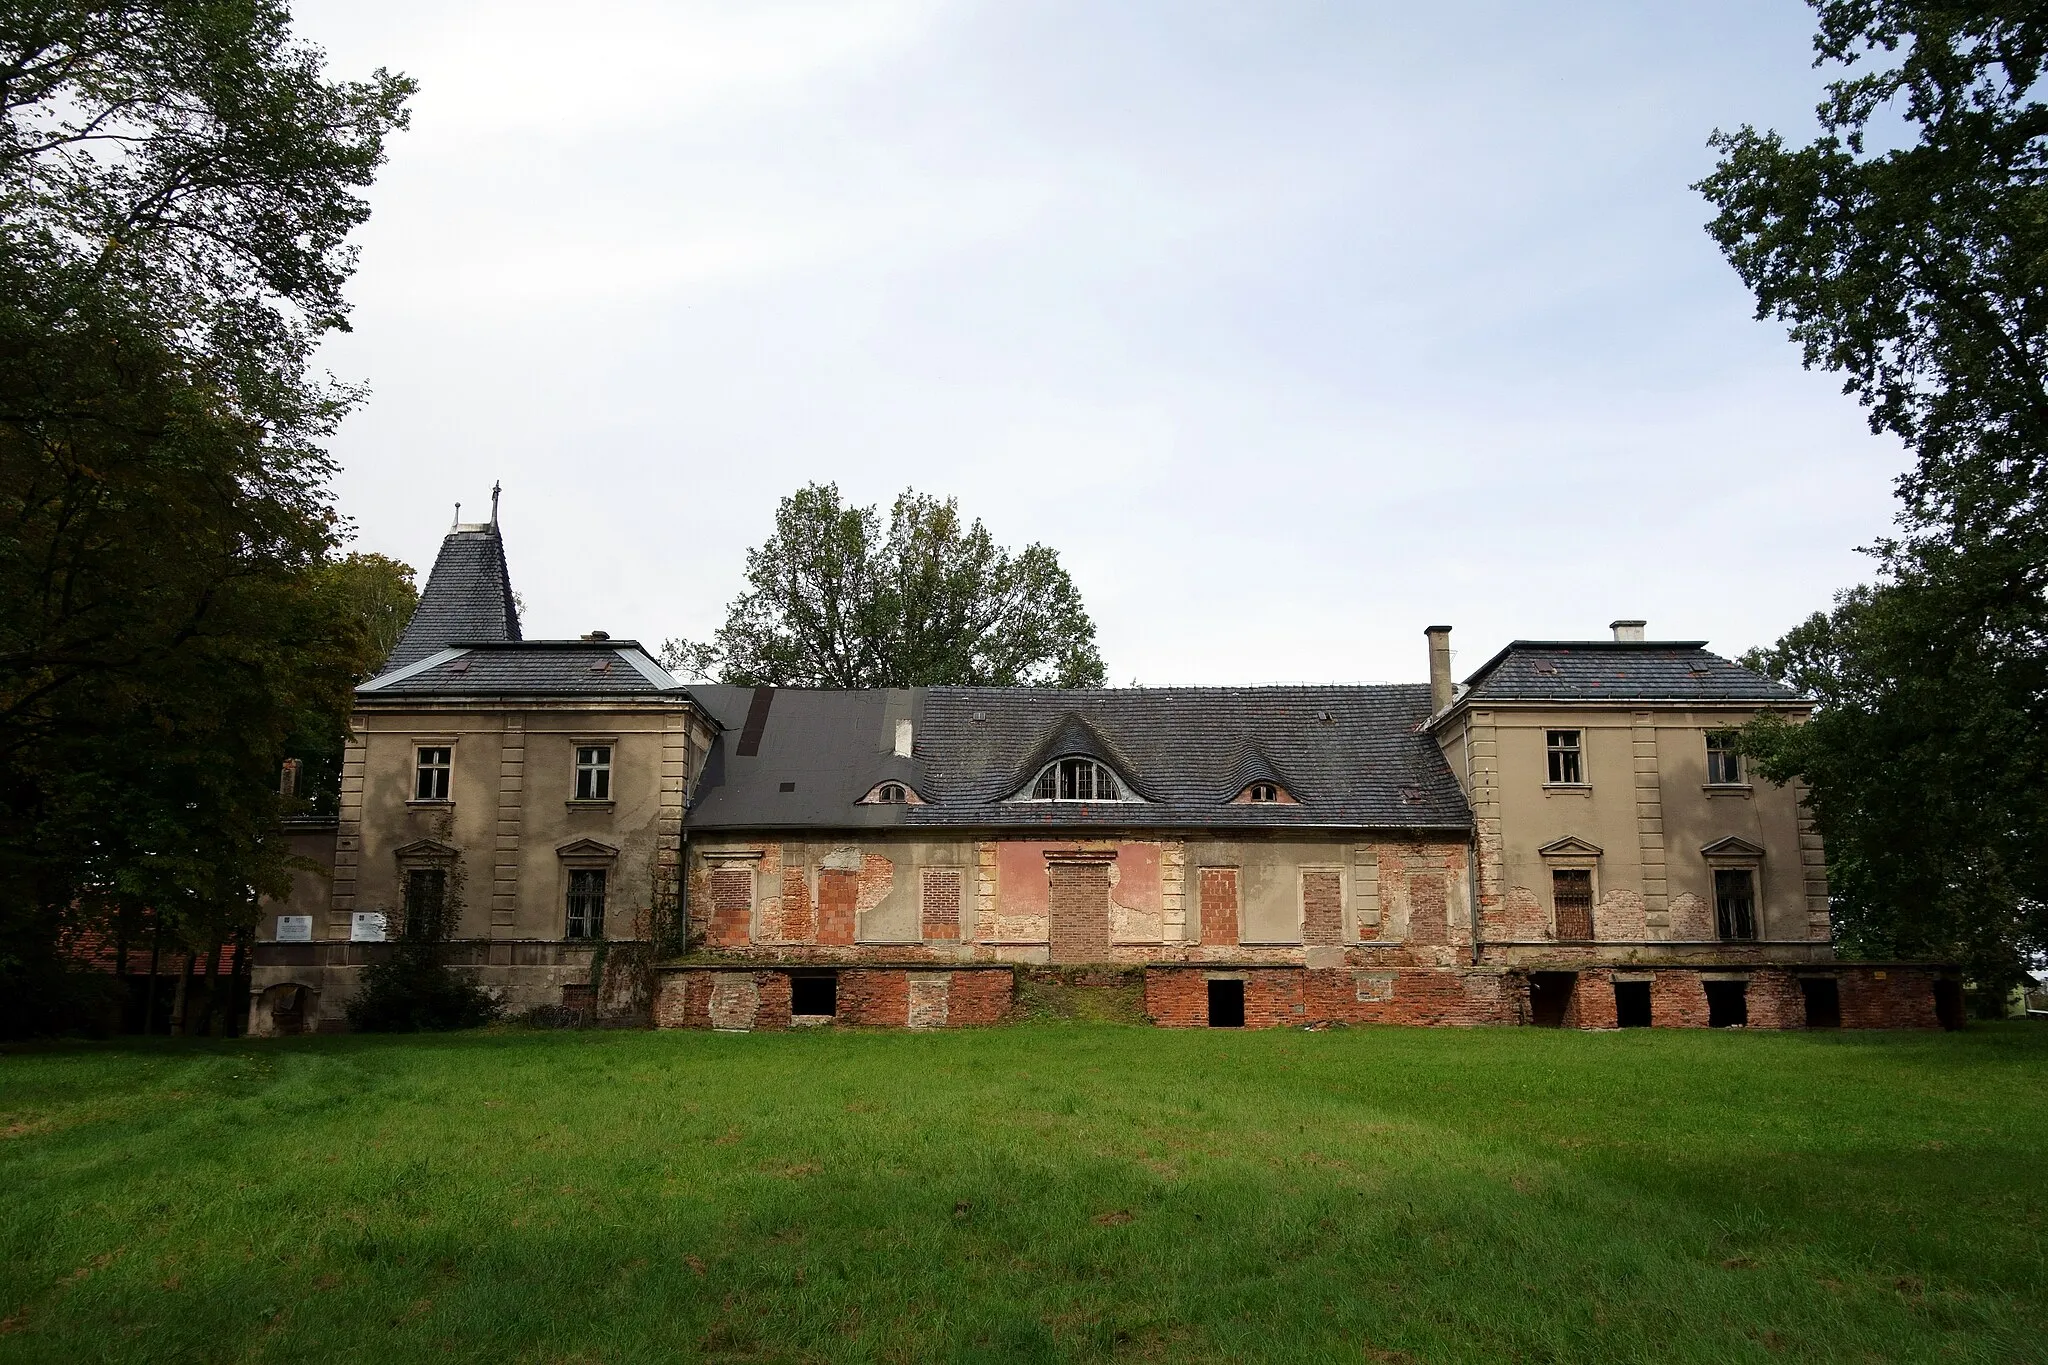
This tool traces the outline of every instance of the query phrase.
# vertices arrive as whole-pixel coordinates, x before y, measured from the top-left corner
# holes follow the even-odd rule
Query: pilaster
[[[519,903],[519,875],[523,816],[526,737],[523,714],[506,715],[501,747],[499,793],[495,829],[495,845],[490,924],[492,931],[516,928]]]
[[[1631,730],[1635,807],[1646,926],[1669,927],[1667,856],[1655,718],[1651,712],[1634,712]]]

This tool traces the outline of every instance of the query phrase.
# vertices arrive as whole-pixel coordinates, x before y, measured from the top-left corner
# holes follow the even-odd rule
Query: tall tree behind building
[[[1956,955],[1994,995],[2048,945],[2048,484],[2048,109],[2038,97],[2048,45],[2048,5],[2010,1],[1965,5],[1896,0],[1818,0],[1817,64],[1840,71],[1819,108],[1824,135],[1804,147],[1749,127],[1713,137],[1722,159],[1700,188],[1720,211],[1709,229],[1758,299],[1758,315],[1788,322],[1809,366],[1833,370],[1868,411],[1872,430],[1906,442],[1915,464],[1899,481],[1900,535],[1877,545],[1878,582],[1846,593],[1753,662],[1819,698],[1813,722],[1799,728],[1759,722],[1747,737],[1768,776],[1805,779],[1828,847],[1838,929],[1847,947],[1875,954]]]
[[[1091,687],[1101,685],[1104,673],[1092,621],[1055,551],[1036,543],[1014,553],[997,545],[979,520],[963,525],[956,502],[906,491],[894,502],[885,533],[879,508],[848,506],[835,485],[810,484],[781,502],[773,535],[747,555],[748,590],[729,604],[726,622],[711,641],[670,640],[663,653],[669,666],[734,684],[855,688],[948,685]]]
[[[324,441],[360,393],[308,377],[309,352],[323,333],[347,325],[342,289],[356,262],[346,237],[369,213],[363,198],[413,85],[379,70],[366,82],[328,82],[319,51],[292,42],[288,10],[274,0],[184,0],[177,4],[28,2],[0,4],[0,981],[5,1031],[49,1024],[63,994],[56,945],[67,922],[114,902],[150,905],[197,948],[251,919],[256,895],[285,885],[276,776],[290,736],[318,717],[346,717],[351,680],[374,665],[374,640],[331,562],[346,529],[332,506]]]

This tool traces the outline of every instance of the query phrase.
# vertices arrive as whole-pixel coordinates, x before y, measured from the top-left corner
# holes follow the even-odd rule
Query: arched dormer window
[[[894,780],[886,780],[875,785],[860,798],[857,804],[921,805],[926,803],[919,793],[908,783]]]
[[[1249,802],[1257,804],[1276,803],[1279,799],[1279,790],[1276,784],[1263,782],[1250,784],[1246,794]]]
[[[1036,801],[1076,801],[1119,802],[1127,799],[1122,783],[1107,766],[1088,758],[1063,758],[1049,764],[1040,772],[1030,790],[1030,799]]]
[[[900,783],[884,783],[877,789],[876,802],[883,804],[904,804],[907,799],[906,788]]]

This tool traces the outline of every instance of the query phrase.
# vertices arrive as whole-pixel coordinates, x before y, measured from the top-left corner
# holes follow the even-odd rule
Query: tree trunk
[[[249,950],[250,928],[244,927],[237,930],[234,936],[229,985],[234,1011],[227,1019],[226,1036],[240,1037],[245,1035],[248,1013],[250,954]]]
[[[184,947],[184,960],[174,997],[170,1032],[172,1037],[183,1037],[187,1035],[187,1013],[189,997],[189,984],[192,977],[195,956],[188,942]]]
[[[219,968],[222,944],[220,937],[216,935],[211,946],[206,973],[206,1009],[203,1032],[206,1037],[221,1037],[221,1014],[218,990]]]
[[[149,973],[142,1033],[147,1037],[153,1033],[154,1016],[162,942],[162,921],[159,915],[154,921]]]

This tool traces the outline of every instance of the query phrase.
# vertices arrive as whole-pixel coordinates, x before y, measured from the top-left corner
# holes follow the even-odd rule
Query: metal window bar
[[[391,927],[399,933],[407,926],[426,931],[428,937],[438,937],[438,921],[446,906],[447,871],[440,868],[415,868],[408,871],[405,887],[403,918],[400,925]]]
[[[1715,871],[1717,926],[1719,937],[1725,940],[1752,940],[1756,938],[1754,886],[1753,874],[1747,870],[1724,870]]]
[[[600,869],[577,869],[570,872],[565,935],[569,939],[596,939],[602,937],[606,891],[606,872]]]
[[[1562,941],[1590,941],[1594,938],[1590,870],[1555,870],[1553,874],[1553,896],[1556,937]]]

